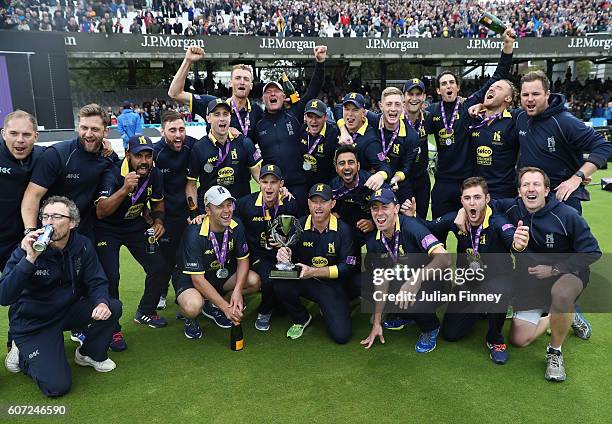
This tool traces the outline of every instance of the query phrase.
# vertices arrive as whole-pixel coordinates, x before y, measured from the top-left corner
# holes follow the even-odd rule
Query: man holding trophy
[[[305,328],[311,323],[312,317],[300,301],[301,296],[318,304],[325,321],[328,333],[336,343],[343,344],[348,342],[352,334],[349,300],[343,287],[355,270],[356,258],[349,226],[330,213],[335,204],[331,187],[325,184],[316,184],[309,190],[308,201],[309,215],[298,220],[284,216],[278,217],[272,228],[272,238],[282,246],[277,252],[278,270],[272,270],[272,278],[279,278],[274,285],[275,293],[288,312],[294,324],[288,330],[287,337],[294,339],[301,337]],[[283,231],[285,237],[279,237],[278,231]],[[300,238],[300,226],[303,230]],[[296,262],[297,268],[290,262]]]
[[[282,215],[295,215],[297,211],[297,202],[291,198],[287,197],[283,199],[280,191],[284,185],[284,176],[279,166],[271,164],[263,164],[259,176],[260,192],[252,193],[237,200],[235,213],[245,225],[247,243],[252,254],[251,259],[251,267],[259,276],[261,280],[261,300],[255,325],[256,330],[267,331],[270,327],[270,321],[273,310],[277,303],[273,286],[274,280],[270,278],[270,272],[274,267],[276,260],[276,252],[271,243],[270,229],[273,222]]]

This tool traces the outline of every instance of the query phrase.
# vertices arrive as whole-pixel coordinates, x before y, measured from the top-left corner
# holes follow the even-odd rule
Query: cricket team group
[[[360,342],[367,349],[384,340],[384,329],[418,328],[417,353],[433,352],[440,337],[449,343],[466,337],[480,319],[489,322],[483,349],[496,365],[508,361],[508,349],[503,332],[508,305],[514,308],[507,342],[522,348],[549,331],[545,379],[562,382],[566,377],[561,345],[570,331],[583,340],[591,336],[591,326],[575,303],[589,282],[589,267],[602,253],[582,214],[582,202],[590,199],[585,186],[612,154],[612,145],[568,112],[562,95],[550,93],[547,75],[538,71],[524,75],[518,90],[507,78],[512,63],[513,33],[508,29],[495,74],[470,97],[459,97],[461,78],[447,70],[436,77],[439,101],[424,108],[425,86],[419,78],[408,78],[402,89],[390,86],[382,91],[379,114],[367,110],[363,94],[347,93],[340,106],[330,108],[317,98],[325,77],[326,46],[314,47],[315,68],[309,86],[299,99],[286,97],[280,82],[265,83],[262,100],[265,110],[249,98],[254,79],[250,66],[234,65],[231,76],[232,97],[224,99],[187,93],[183,86],[191,65],[206,55],[200,47],[190,46],[167,94],[207,120],[208,134],[198,140],[186,135],[186,125],[179,113],[169,110],[162,117],[160,142],[138,134],[130,138],[124,160],[119,158],[105,138],[109,130],[107,113],[97,104],[84,105],[78,113],[77,138],[44,148],[36,143],[38,138],[36,118],[19,109],[5,116],[0,145],[0,266],[0,305],[9,306],[6,369],[30,375],[45,396],[61,396],[71,389],[71,371],[64,347],[64,330],[78,343],[74,362],[107,373],[117,366],[108,353],[126,350],[129,331],[121,330],[120,249],[123,245],[144,270],[144,290],[132,322],[156,329],[168,325],[160,314],[171,282],[187,339],[201,339],[200,314],[224,329],[244,323],[245,296],[261,293],[254,328],[266,332],[282,314],[292,322],[286,337],[299,339],[309,325],[324,325],[331,340],[342,345],[352,339],[352,311],[358,302],[367,302],[364,278],[372,266],[364,252],[375,255],[389,267],[406,261],[423,269],[487,268],[496,270],[482,281],[463,284],[473,292],[502,294],[500,307],[485,314],[475,312],[463,303],[432,301],[396,301],[394,313],[387,313],[385,301],[372,304],[371,332]],[[421,273],[409,276],[398,288],[382,285],[390,293],[418,296],[419,292],[451,293],[459,287]],[[302,230],[299,239],[289,246],[270,234],[270,226],[279,216],[295,216]],[[517,272],[540,289],[536,302],[522,302],[527,285],[515,286]],[[277,264],[295,263],[299,278],[269,278]],[[432,134],[438,154],[432,188],[430,184],[428,138]],[[447,253],[445,245],[449,231],[457,238],[457,263]],[[46,250],[36,242],[50,225],[53,231]],[[316,303],[321,313],[312,315],[304,299]],[[258,183],[259,190],[251,193],[251,179]],[[570,258],[555,262],[556,253]]]

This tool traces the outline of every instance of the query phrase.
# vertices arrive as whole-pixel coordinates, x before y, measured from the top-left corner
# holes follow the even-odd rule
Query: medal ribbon
[[[131,204],[134,205],[140,196],[141,196],[148,184],[150,179],[150,172],[148,177],[147,175],[147,178],[135,194],[131,196]]]
[[[342,187],[337,189],[333,190],[333,198],[334,200],[342,197],[355,189],[359,186],[359,175],[357,172],[355,179],[355,184],[353,187],[349,188]]]
[[[391,148],[394,142],[398,135],[400,126],[398,123],[398,126],[393,132],[391,139],[387,145],[385,145],[386,140],[385,137],[384,132],[384,128],[381,120],[380,132],[382,148],[383,148],[382,153],[384,157],[384,158],[380,160],[384,160],[387,156],[387,154]]]
[[[212,231],[209,234],[209,238],[212,244],[215,255],[222,269],[226,261],[228,249],[229,233],[229,227],[225,227],[221,249],[219,249],[219,245],[215,235]]]
[[[468,228],[470,235],[470,239],[472,246],[473,250],[473,254],[474,258],[477,255],[479,246],[479,242],[481,233],[483,227],[482,224],[477,228],[475,235],[472,238],[472,235],[471,224]]]
[[[247,108],[247,113],[243,124],[239,111],[235,102],[232,98],[230,101],[231,106],[234,111],[237,118],[239,124],[242,130],[243,135],[246,137],[250,126],[250,119],[249,114]]]
[[[273,219],[276,217],[279,207],[279,202],[277,201],[274,206],[274,215],[270,214],[272,220]],[[266,212],[265,203],[262,197],[262,214],[265,221],[266,219]]]
[[[307,138],[308,156],[312,156],[311,155],[317,146],[320,142],[322,140],[323,136],[321,135],[317,138],[312,146],[310,146],[310,135],[311,134],[307,133]]]
[[[227,157],[229,153],[230,149],[230,140],[228,139],[225,144],[225,153],[223,153],[221,147],[218,148],[218,161],[216,167],[220,167]]]
[[[502,116],[502,111],[491,116],[487,117],[484,118],[480,123],[469,126],[469,129],[477,129],[483,127],[488,124],[494,121],[500,117]]]
[[[456,117],[457,112],[460,104],[460,99],[461,98],[457,97],[452,113],[451,118],[450,125],[447,125],[447,121],[446,114],[443,101],[441,104],[441,113],[443,124],[447,134],[450,134],[450,132],[453,128]]]
[[[420,128],[423,122],[423,113],[421,110],[421,117],[419,121],[418,119],[418,126],[415,126],[415,125],[411,120],[408,114],[405,114],[408,124],[420,135]]]
[[[396,262],[398,261],[399,245],[399,231],[395,231],[394,236],[394,242],[393,251],[392,251],[387,243],[385,236],[381,232],[381,239],[385,248],[395,263]]]

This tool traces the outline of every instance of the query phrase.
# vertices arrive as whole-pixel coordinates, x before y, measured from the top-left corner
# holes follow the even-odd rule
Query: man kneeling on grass
[[[53,196],[46,200],[41,210],[40,219],[45,229],[52,225],[53,231],[46,249],[34,245],[38,237],[43,233],[43,229],[29,232],[12,254],[0,279],[0,305],[9,305],[9,326],[13,338],[12,347],[5,360],[7,370],[14,373],[22,372],[30,376],[38,385],[43,394],[50,397],[62,396],[71,388],[71,370],[65,355],[63,331],[86,328],[84,343],[75,351],[75,362],[82,366],[91,366],[98,372],[110,372],[117,366],[107,355],[113,331],[121,315],[121,304],[119,300],[110,298],[107,279],[90,240],[73,230],[78,226],[80,219],[79,212],[74,202],[65,197]]]
[[[249,252],[243,224],[238,220],[232,219],[235,199],[225,187],[213,186],[204,194],[205,215],[199,217],[201,224],[190,225],[183,236],[182,245],[182,256],[183,278],[179,278],[173,283],[178,303],[185,318],[185,337],[196,340],[203,336],[197,320],[200,311],[222,328],[228,328],[240,322],[243,315],[243,295],[259,292],[260,280],[258,275],[249,269]]]

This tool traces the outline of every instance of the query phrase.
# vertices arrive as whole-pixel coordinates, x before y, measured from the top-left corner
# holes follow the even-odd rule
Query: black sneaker
[[[143,314],[138,311],[134,317],[134,323],[147,325],[152,328],[161,328],[167,326],[167,321],[162,317],[156,314]]]

